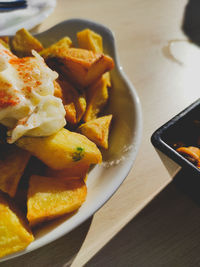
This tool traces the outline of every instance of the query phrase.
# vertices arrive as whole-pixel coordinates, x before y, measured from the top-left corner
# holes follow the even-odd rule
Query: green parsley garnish
[[[76,150],[72,155],[73,162],[74,161],[80,161],[84,156],[84,148],[80,147],[77,147]]]

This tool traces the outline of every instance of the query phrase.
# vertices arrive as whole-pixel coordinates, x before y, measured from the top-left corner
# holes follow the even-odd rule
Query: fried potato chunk
[[[62,99],[63,97],[62,89],[57,81],[54,81],[54,96],[55,96]]]
[[[56,178],[62,177],[69,178],[74,177],[78,177],[84,180],[87,176],[89,169],[90,166],[85,164],[78,164],[80,165],[76,168],[72,167],[74,168],[69,167],[62,170],[54,170],[50,168],[47,167],[45,171],[45,176],[52,177],[58,177]]]
[[[108,91],[108,87],[110,86],[109,73],[107,72],[102,76],[100,80],[88,87],[86,92],[87,104],[86,110],[84,114],[83,119],[86,123],[87,122],[91,120],[96,119],[98,114],[100,113],[105,106],[108,100],[109,96]]]
[[[11,39],[7,36],[3,36],[1,37],[0,38],[0,42],[2,45],[8,49],[10,49],[9,40]]]
[[[87,106],[85,94],[83,91],[82,94],[79,94],[78,97],[75,98],[76,114],[77,114],[76,117],[76,123],[80,122],[80,121],[82,118],[86,110],[86,104]]]
[[[70,48],[66,49],[63,49],[57,57],[51,57],[47,58],[47,63],[49,66],[65,76],[76,86],[83,88],[88,86],[100,78],[102,74],[110,70],[114,67],[114,62],[112,58],[102,53],[95,53],[92,51],[87,50],[78,48]]]
[[[84,117],[84,121],[87,122],[87,121],[95,119],[100,112],[106,104],[109,96],[108,89],[111,85],[110,73],[106,72],[101,78],[101,79],[93,84],[87,88],[87,108]],[[79,46],[81,48],[87,49],[97,53],[103,53],[103,41],[101,36],[95,32],[89,29],[86,29],[82,31],[77,33],[77,37]]]
[[[7,193],[12,197],[15,195],[19,181],[21,177],[30,158],[30,153],[14,145],[1,145],[0,148],[0,190]]]
[[[103,53],[103,41],[101,35],[100,35],[93,31],[89,29],[86,29],[82,31],[77,33],[77,36],[79,47],[85,49],[90,50],[96,53]],[[108,72],[104,74],[106,77],[108,84],[109,88],[111,86],[110,75],[110,73]],[[103,89],[106,90],[106,88]]]
[[[78,92],[70,83],[65,80],[58,80],[60,87],[61,85],[63,96],[62,94],[62,98],[66,113],[66,120],[71,123],[74,124],[78,123],[81,119],[86,109],[86,100],[85,93],[83,92]]]
[[[189,147],[180,147],[177,149],[177,153],[178,152],[186,158],[193,163],[197,165],[200,160],[200,149],[196,147],[191,146]]]
[[[26,224],[24,219],[15,211],[3,194],[0,193],[0,257],[2,257],[12,253],[17,252],[26,248],[34,239],[34,238],[31,232]]]
[[[42,222],[48,220],[55,218],[64,214],[72,212],[78,209],[86,199],[87,189],[85,184],[83,180],[78,178],[67,179],[63,178],[57,179],[53,177],[46,177],[34,175],[30,179],[29,190],[28,188],[27,217],[29,222],[31,226]]]
[[[77,38],[79,47],[84,49],[91,50],[98,53],[102,53],[103,51],[103,44],[101,35],[100,35],[93,31],[89,29],[85,29],[82,31],[77,33]]]
[[[63,128],[55,134],[47,137],[23,137],[17,140],[16,144],[20,147],[27,150],[42,161],[48,166],[53,169],[64,169],[69,167],[74,168],[72,167],[78,168],[79,164],[83,164],[83,163],[87,165],[101,163],[102,159],[101,153],[95,144],[83,135],[73,132],[68,131],[68,130]]]
[[[108,148],[108,143],[109,129],[112,117],[112,115],[108,115],[106,116],[100,117],[98,118],[85,123],[80,126],[79,127],[79,131],[89,139],[95,143],[97,145],[102,147],[106,149]]]
[[[20,57],[28,56],[32,56],[32,52],[30,51],[34,50],[38,52],[41,52],[39,51],[43,50],[43,46],[38,39],[37,39],[30,34],[30,32],[23,28],[19,30],[18,30],[15,35],[11,41],[11,47],[13,51],[14,49],[15,54]]]
[[[68,48],[72,46],[72,42],[70,38],[69,37],[65,37],[61,39],[57,42],[51,45],[51,46],[44,49],[40,52],[40,55],[45,58],[47,58],[49,56],[56,56],[60,54],[62,50]]]

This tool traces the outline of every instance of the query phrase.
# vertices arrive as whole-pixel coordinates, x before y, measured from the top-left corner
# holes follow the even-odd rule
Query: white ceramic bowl
[[[134,86],[130,82],[124,73],[118,58],[113,33],[107,27],[91,21],[80,19],[72,19],[63,22],[48,30],[35,36],[46,46],[65,36],[70,36],[74,44],[76,44],[76,32],[84,29],[89,28],[99,33],[103,37],[104,45],[104,52],[112,57],[115,62],[115,68],[111,71],[112,87],[110,94],[109,104],[105,114],[113,114],[112,128],[110,135],[108,152],[103,151],[103,164],[94,167],[90,172],[87,181],[88,193],[86,201],[76,214],[67,219],[63,218],[48,224],[40,228],[36,234],[35,241],[28,246],[23,252],[16,253],[2,259],[1,261],[13,258],[20,255],[27,253],[47,244],[66,234],[85,221],[97,211],[114,193],[119,187],[126,177],[131,169],[137,154],[141,139],[142,131],[142,116],[140,102]]]

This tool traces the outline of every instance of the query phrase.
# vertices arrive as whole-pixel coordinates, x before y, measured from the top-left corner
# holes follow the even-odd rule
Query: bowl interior
[[[106,152],[102,150],[103,156],[103,164],[96,166],[90,171],[87,182],[88,192],[86,201],[82,207],[72,216],[66,216],[54,221],[47,223],[35,232],[36,240],[28,246],[25,251],[15,254],[3,259],[3,260],[24,254],[40,247],[62,236],[72,230],[91,216],[108,200],[117,189],[126,177],[132,166],[138,150],[141,139],[142,119],[140,103],[135,89],[123,72],[118,60],[115,46],[113,33],[109,29],[102,25],[90,21],[78,19],[73,19],[61,23],[49,30],[36,36],[46,47],[64,36],[70,36],[76,46],[76,32],[86,28],[89,28],[102,35],[104,42],[104,52],[114,58],[115,62],[115,67],[111,74],[112,88],[110,91],[110,97],[108,105],[105,110],[105,114],[113,114],[113,118],[109,143],[109,148]]]

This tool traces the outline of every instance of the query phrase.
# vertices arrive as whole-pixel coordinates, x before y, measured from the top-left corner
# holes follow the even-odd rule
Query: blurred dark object
[[[7,144],[7,140],[6,142],[7,136],[7,128],[1,124],[0,125],[0,145],[5,144]]]
[[[174,178],[173,180],[173,184],[175,185],[177,189],[184,193],[189,197],[200,207],[200,196],[199,192],[200,184],[200,178],[198,174],[191,173],[191,171],[186,169],[182,169]]]
[[[200,148],[199,140],[200,132],[200,120],[199,122],[200,114],[200,99],[196,101],[178,114],[177,115],[154,132],[151,138],[152,143],[156,149],[164,164],[167,169],[172,176],[173,177],[180,168],[180,166],[185,169],[189,169],[193,173],[200,175],[200,169],[182,155],[176,151],[178,147],[182,146],[186,147],[191,146]]]
[[[5,1],[1,2],[0,0],[0,12],[4,12],[13,11],[18,9],[22,9],[27,8],[27,1],[25,0],[14,0],[16,1],[12,0],[14,1]]]
[[[182,29],[191,41],[198,45],[200,45],[200,0],[189,0],[185,8],[185,11],[183,20]]]

